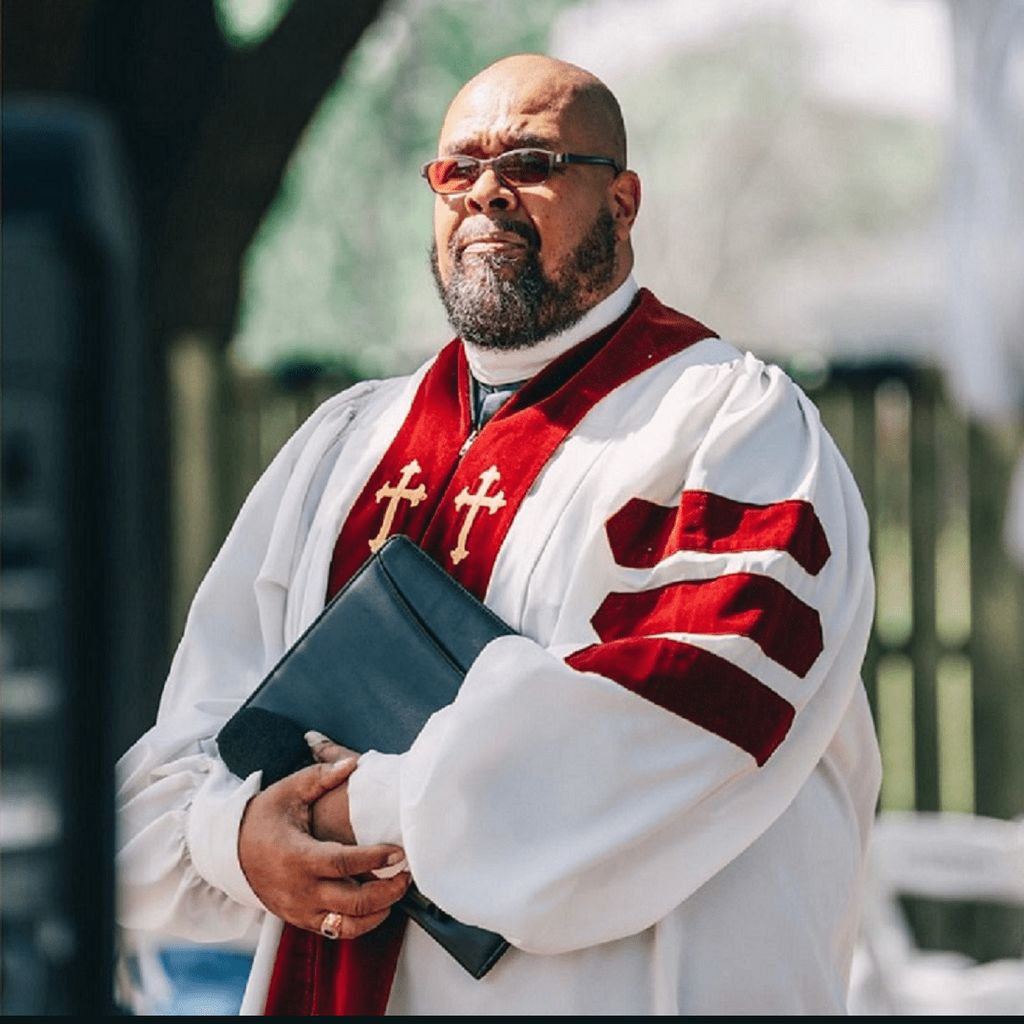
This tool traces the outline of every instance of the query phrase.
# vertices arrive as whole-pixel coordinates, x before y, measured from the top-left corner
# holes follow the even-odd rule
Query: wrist
[[[348,781],[324,794],[310,806],[310,829],[314,837],[322,841],[331,841],[353,846],[356,842],[350,820],[348,785]]]

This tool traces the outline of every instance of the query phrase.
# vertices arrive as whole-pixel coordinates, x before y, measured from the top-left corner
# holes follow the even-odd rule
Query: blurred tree
[[[237,301],[239,261],[278,188],[289,155],[322,97],[337,78],[343,60],[381,9],[384,0],[348,0],[343,4],[303,0],[293,2],[274,31],[256,47],[233,47],[220,29],[213,3],[159,0],[3,0],[3,85],[5,97],[20,93],[71,94],[95,101],[114,118],[135,174],[138,207],[147,259],[145,270],[152,313],[152,338],[159,348],[180,332],[200,331],[225,344],[232,329]]]
[[[130,198],[140,237],[146,368],[146,449],[151,453],[147,478],[135,483],[144,493],[151,540],[149,574],[161,581],[168,579],[169,505],[166,355],[171,346],[186,336],[206,346],[224,348],[231,335],[236,315],[240,261],[276,192],[294,146],[325,93],[338,77],[343,61],[383,5],[383,0],[293,0],[264,39],[235,46],[222,29],[213,0],[3,0],[2,70],[4,102],[30,95],[63,103],[86,102],[106,115],[115,127],[136,194]],[[139,729],[152,720],[165,666],[165,651],[154,651],[154,670],[140,682],[135,713]],[[157,623],[166,617],[165,606],[148,610]]]

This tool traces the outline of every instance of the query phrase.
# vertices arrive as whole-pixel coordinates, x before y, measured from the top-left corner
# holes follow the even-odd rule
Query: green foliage
[[[568,0],[545,0],[517,6],[496,0],[411,0],[389,6],[352,54],[335,89],[325,99],[293,159],[280,194],[248,255],[237,352],[246,361],[264,364],[297,349],[310,356],[341,357],[365,376],[409,368],[445,341],[448,331],[435,295],[428,262],[433,198],[417,171],[435,152],[437,135],[445,109],[460,85],[481,68],[507,53],[545,50],[551,21]]]
[[[256,46],[272,33],[291,5],[294,0],[212,0],[216,17],[222,33],[230,45],[239,48]]]

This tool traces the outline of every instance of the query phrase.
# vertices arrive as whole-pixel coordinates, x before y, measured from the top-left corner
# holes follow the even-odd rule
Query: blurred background
[[[3,759],[0,823],[4,1013],[109,1011],[114,961],[111,764],[152,722],[164,675],[192,595],[252,481],[317,402],[357,379],[412,370],[450,336],[427,266],[432,197],[418,175],[454,91],[489,61],[520,50],[549,52],[597,72],[620,98],[645,199],[636,231],[637,280],[741,347],[785,365],[815,399],[856,474],[872,518],[879,607],[864,673],[886,765],[864,940],[855,968],[855,1007],[865,1012],[1024,1011],[1024,307],[1024,2],[1015,0],[541,0],[519,5],[490,0],[3,0],[3,441],[1,638]],[[121,996],[135,1011],[233,1012],[247,954],[133,941]]]

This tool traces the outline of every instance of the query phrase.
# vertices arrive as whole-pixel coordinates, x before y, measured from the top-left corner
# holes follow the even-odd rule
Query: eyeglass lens
[[[543,150],[518,150],[502,154],[490,162],[497,174],[511,185],[528,185],[539,184],[547,179],[551,171],[551,154]],[[471,157],[454,157],[433,161],[428,167],[429,184],[437,193],[448,194],[469,190],[482,171],[481,161]]]

